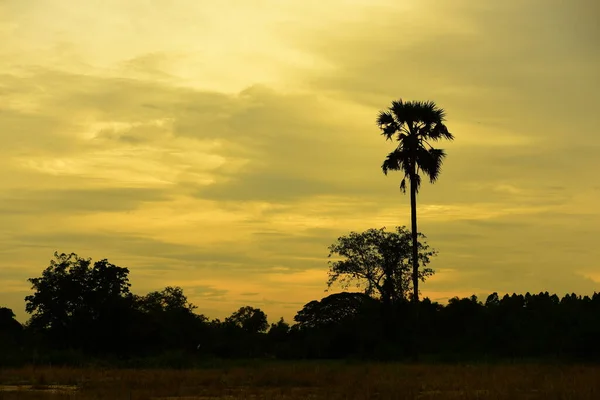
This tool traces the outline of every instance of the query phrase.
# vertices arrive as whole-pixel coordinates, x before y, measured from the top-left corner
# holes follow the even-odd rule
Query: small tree
[[[12,309],[4,307],[0,307],[0,366],[7,366],[13,361],[20,360],[21,346],[23,342],[23,327],[16,319]]]
[[[271,324],[268,333],[270,339],[276,341],[280,341],[286,338],[289,333],[290,329],[290,325],[286,322],[282,316],[277,323]]]
[[[157,312],[169,312],[186,313],[191,314],[198,307],[189,302],[181,287],[173,287],[169,286],[160,291],[155,291],[143,296],[135,296],[138,307],[143,311],[148,313]]]
[[[297,313],[294,319],[298,324],[299,328],[304,329],[324,328],[328,327],[337,326],[345,322],[353,320],[362,312],[374,310],[371,303],[379,303],[367,295],[360,293],[353,293],[343,292],[330,295],[324,298],[320,301],[314,300],[304,305],[302,309]]]
[[[249,333],[264,333],[269,327],[266,314],[262,310],[248,306],[241,307],[241,308],[225,319],[225,323],[234,325]]]
[[[12,309],[4,307],[0,307],[0,331],[4,332],[8,332],[21,331],[22,327],[20,323],[16,320],[16,317]]]
[[[339,237],[336,242],[329,247],[329,257],[337,256],[342,258],[329,263],[329,273],[328,288],[338,281],[344,289],[355,283],[357,288],[362,288],[367,295],[380,298],[387,304],[393,304],[401,300],[407,299],[412,285],[411,267],[412,263],[411,240],[411,232],[404,227],[396,227],[395,232],[386,232],[385,227],[380,229],[370,229],[362,233],[352,232],[348,235]],[[425,267],[437,253],[424,242],[425,236],[419,233],[421,240],[418,244],[420,264],[424,266],[419,272],[419,277],[422,282],[434,273],[433,269]]]

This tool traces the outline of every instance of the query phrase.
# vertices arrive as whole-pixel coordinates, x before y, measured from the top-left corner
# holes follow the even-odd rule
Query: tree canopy
[[[429,143],[444,139],[453,140],[454,136],[449,132],[445,124],[445,111],[431,101],[404,101],[400,99],[393,102],[388,109],[379,113],[377,123],[381,130],[381,134],[388,140],[396,140],[398,144],[396,148],[387,156],[382,165],[382,169],[385,174],[389,171],[402,171],[405,177],[401,180],[400,187],[405,193],[407,180],[413,184],[417,193],[421,183],[420,172],[424,173],[433,183],[438,179],[443,161],[446,156],[445,150],[435,148]]]
[[[26,297],[26,311],[32,314],[30,324],[38,330],[48,330],[50,339],[59,347],[67,347],[84,345],[103,351],[107,344],[118,338],[119,332],[118,326],[129,310],[129,304],[132,300],[129,288],[128,269],[112,264],[105,259],[92,263],[90,259],[81,258],[76,254],[55,253],[49,267],[42,272],[42,276],[28,279],[35,293]]]
[[[405,226],[399,226],[393,231],[386,231],[385,227],[378,229],[369,229],[363,232],[352,232],[347,235],[339,237],[329,248],[329,258],[334,258],[329,263],[329,273],[328,288],[338,281],[345,290],[354,284],[368,295],[378,297],[389,303],[407,299],[412,286],[411,273],[412,260],[411,243],[411,233]],[[429,247],[425,240],[425,235],[419,233],[419,260],[423,267],[420,271],[419,278],[424,281],[428,277],[434,274],[434,270],[426,267],[430,262],[431,258],[437,255],[437,251]]]
[[[260,309],[248,306],[242,307],[224,320],[228,323],[240,328],[249,333],[261,333],[266,331],[269,327],[266,314]]]

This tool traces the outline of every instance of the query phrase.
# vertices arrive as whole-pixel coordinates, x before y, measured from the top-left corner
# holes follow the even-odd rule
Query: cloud
[[[447,110],[453,125],[468,121],[482,123],[478,137],[481,142],[486,142],[487,125],[491,124],[502,127],[513,135],[526,137],[568,141],[571,136],[571,121],[578,118],[578,133],[597,143],[593,134],[596,125],[589,119],[599,95],[596,89],[599,79],[595,36],[582,34],[585,27],[596,26],[586,17],[582,26],[574,14],[593,7],[589,0],[580,0],[572,4],[553,2],[485,2],[470,0],[442,4],[435,1],[423,2],[411,12],[390,9],[355,23],[345,22],[297,39],[296,45],[326,59],[333,67],[330,72],[315,71],[309,84],[316,90],[336,93],[341,97],[379,108],[386,106],[391,100],[400,97],[411,99],[434,99]],[[551,115],[564,116],[542,127],[540,123]]]
[[[222,289],[216,289],[210,286],[192,286],[194,287],[184,289],[187,296],[192,296],[196,298],[216,300],[221,300],[228,294],[228,290]]]
[[[301,5],[267,0],[258,5],[210,5],[189,1],[167,8],[144,6],[143,2],[106,1],[102,8],[59,0],[51,7],[9,0],[1,3],[0,33],[8,38],[0,53],[0,261],[12,293],[0,298],[22,309],[21,281],[42,270],[54,250],[72,251],[130,266],[134,290],[144,292],[179,283],[208,316],[224,316],[251,299],[270,313],[292,317],[293,307],[324,296],[327,246],[348,232],[410,223],[409,198],[398,191],[400,174],[383,175],[379,166],[394,144],[384,141],[373,119],[394,99],[433,99],[448,111],[448,126],[457,140],[439,145],[449,152],[439,182],[424,186],[418,197],[419,228],[441,252],[431,265],[441,273],[422,288],[440,298],[455,293],[549,289],[588,291],[597,272],[598,189],[592,186],[597,179],[599,143],[595,105],[600,101],[595,3],[585,0],[567,4],[556,1],[440,1],[336,0],[327,6],[312,0]]]
[[[182,269],[187,270],[191,269],[197,272],[210,270],[216,262],[227,266],[226,274],[235,274],[234,269],[241,269],[247,272],[252,272],[252,264],[245,264],[252,260],[252,256],[244,254],[243,250],[224,246],[218,249],[206,246],[201,247],[164,241],[150,237],[134,236],[116,232],[95,233],[56,231],[48,234],[24,234],[13,237],[11,245],[6,244],[2,247],[17,247],[31,243],[38,243],[50,257],[54,250],[61,252],[74,252],[89,253],[104,258],[97,249],[102,248],[110,254],[143,254],[156,260],[161,260],[162,267],[154,266],[153,271],[161,270],[166,273],[182,273]]]
[[[64,214],[70,214],[100,212],[119,212],[133,210],[140,204],[144,202],[157,202],[164,201],[170,198],[167,191],[149,188],[115,188],[113,189],[89,189],[39,190],[19,191],[15,193],[8,193],[0,197],[0,214],[27,214],[38,213],[47,214],[51,213]]]

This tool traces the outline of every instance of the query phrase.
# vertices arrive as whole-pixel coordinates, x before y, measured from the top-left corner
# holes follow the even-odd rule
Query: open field
[[[475,365],[469,366],[380,364],[371,363],[351,364],[327,362],[274,362],[190,370],[139,370],[44,368],[3,369],[0,373],[0,400],[23,399],[162,399],[167,400],[254,399],[512,399],[600,399],[600,367],[564,365]]]

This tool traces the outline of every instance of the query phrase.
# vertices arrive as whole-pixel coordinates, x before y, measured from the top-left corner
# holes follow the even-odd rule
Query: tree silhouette
[[[5,307],[0,307],[0,331],[18,331],[22,329],[21,324],[14,318],[16,317],[12,309]]]
[[[74,348],[95,346],[96,347],[117,340],[120,333],[119,327],[128,314],[130,297],[128,274],[130,270],[111,264],[105,259],[92,263],[91,259],[84,259],[74,253],[68,254],[54,252],[55,260],[50,260],[50,266],[44,270],[41,277],[28,279],[35,293],[26,297],[26,311],[31,314],[30,324],[35,330],[48,332],[55,343]],[[118,335],[109,340],[106,335]]]
[[[341,324],[352,319],[363,310],[371,306],[374,301],[367,294],[343,292],[330,295],[324,298],[320,301],[315,300],[308,303],[297,313],[294,319],[302,329],[319,328],[330,327]]]
[[[290,329],[290,325],[285,321],[282,316],[279,321],[276,323],[271,324],[270,328],[268,332],[269,337],[273,338],[275,340],[281,340],[281,338],[285,338],[288,333],[289,333]]]
[[[385,304],[392,305],[407,298],[411,280],[410,266],[411,254],[411,233],[404,227],[396,227],[395,231],[387,232],[384,228],[378,229],[369,229],[361,233],[353,232],[345,236],[339,237],[336,242],[329,247],[330,253],[327,257],[338,256],[342,259],[329,262],[329,279],[327,283],[329,288],[338,280],[345,290],[353,283],[364,289],[364,293],[373,297],[380,297]],[[424,241],[419,244],[419,252],[418,256],[422,265],[426,266],[437,252],[431,248]],[[423,268],[419,275],[419,279],[424,280],[435,272],[430,268]],[[420,238],[425,239],[425,235],[419,234]]]
[[[453,140],[453,136],[444,124],[446,112],[431,101],[413,101],[405,102],[401,99],[393,102],[387,111],[381,111],[377,119],[377,123],[387,140],[397,139],[398,144],[396,149],[389,153],[382,165],[383,172],[387,175],[388,171],[404,171],[404,177],[400,184],[400,188],[405,194],[407,177],[410,183],[411,209],[412,248],[413,281],[413,302],[418,303],[419,296],[418,287],[419,278],[418,241],[416,197],[421,181],[420,174],[421,170],[433,183],[438,179],[445,154],[444,150],[433,148],[429,142],[444,139]]]
[[[269,327],[266,314],[260,309],[249,306],[241,307],[241,308],[225,319],[225,323],[234,325],[249,333],[264,333]]]
[[[181,287],[174,287],[168,286],[162,290],[150,292],[144,296],[134,295],[134,307],[141,313],[142,329],[137,332],[138,342],[145,340],[147,346],[162,349],[184,348],[189,350],[197,347],[199,338],[206,335],[204,327],[207,319],[204,315],[194,313],[196,306],[189,302]]]
[[[297,314],[294,318],[298,331],[304,339],[304,354],[310,357],[323,358],[340,358],[355,354],[364,354],[373,353],[373,348],[385,340],[384,334],[381,330],[381,302],[363,293],[355,293],[343,292],[330,295],[318,301],[312,301],[306,304]]]
[[[18,360],[21,355],[20,348],[23,342],[23,327],[16,319],[12,309],[4,307],[0,307],[0,366],[4,366],[10,364],[16,360]]]
[[[30,279],[33,294],[27,297],[27,311],[32,314],[28,322],[21,326],[11,309],[0,306],[0,367],[26,365],[32,361],[39,365],[95,365],[99,362],[117,366],[153,366],[190,367],[214,358],[223,359],[275,358],[284,359],[323,359],[344,358],[378,360],[406,360],[421,354],[433,361],[499,361],[525,359],[556,360],[583,362],[600,360],[600,293],[588,295],[567,294],[560,298],[547,292],[518,294],[491,294],[482,301],[475,295],[463,298],[453,297],[445,306],[426,298],[419,302],[399,301],[392,306],[383,294],[402,297],[404,281],[410,283],[411,232],[402,227],[395,232],[373,229],[337,239],[340,251],[346,251],[336,268],[340,280],[359,278],[368,289],[364,274],[385,281],[386,268],[393,265],[403,270],[404,279],[395,294],[384,285],[370,288],[372,293],[338,293],[307,303],[297,313],[291,326],[282,319],[269,326],[265,313],[256,307],[242,307],[223,322],[219,320],[208,321],[187,298],[180,287],[169,287],[143,295],[136,295],[129,292],[128,270],[109,263],[106,259],[94,263],[75,254],[55,254],[55,258],[39,277]],[[418,330],[410,316],[418,306]],[[362,253],[370,266],[363,270],[359,261]]]

